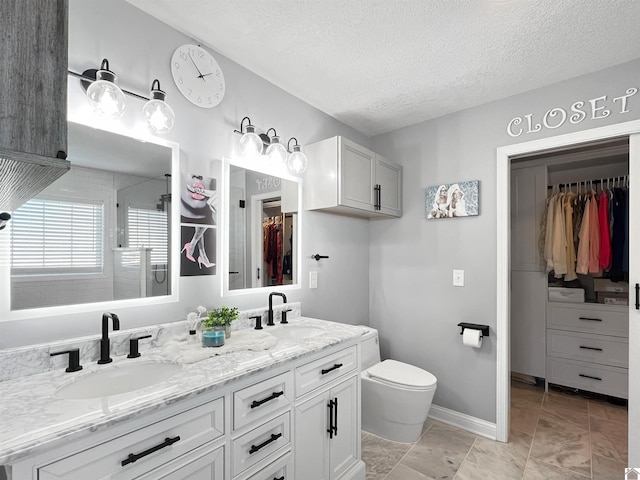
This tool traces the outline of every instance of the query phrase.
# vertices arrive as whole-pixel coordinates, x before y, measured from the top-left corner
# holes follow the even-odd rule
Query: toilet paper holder
[[[478,324],[462,322],[457,325],[462,328],[461,329],[460,335],[462,335],[466,327],[467,328],[475,330],[480,330],[483,337],[488,337],[489,335],[489,328],[491,328],[487,325]]]

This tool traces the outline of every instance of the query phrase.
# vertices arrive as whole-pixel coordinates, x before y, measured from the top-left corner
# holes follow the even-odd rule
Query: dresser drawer
[[[593,392],[609,395],[622,398],[628,398],[628,370],[623,368],[601,365],[573,360],[551,357],[547,357],[547,379],[548,383],[558,384]]]
[[[232,441],[232,477],[238,475],[258,463],[270,457],[275,458],[285,452],[291,446],[290,423],[290,412],[287,412],[269,421]]]
[[[179,414],[63,459],[41,467],[38,471],[40,480],[51,480],[63,478],[67,480],[77,480],[117,478],[136,478],[141,474],[168,462],[224,434],[224,399],[221,398]]]
[[[293,375],[291,371],[271,378],[233,393],[233,425],[236,430],[255,421],[265,418],[269,415],[277,411],[290,406],[293,399]]]
[[[628,339],[620,337],[616,337],[548,329],[547,332],[547,355],[619,367],[628,368]]]
[[[317,360],[297,367],[295,371],[295,379],[296,397],[299,397],[347,373],[356,369],[358,365],[357,354],[357,348],[353,346],[335,353],[328,355]]]
[[[548,328],[623,337],[628,337],[628,324],[629,318],[628,309],[619,307],[609,306],[604,306],[593,304],[582,306],[577,306],[564,304],[560,304],[549,302],[547,305],[547,326]]]
[[[284,455],[265,467],[252,470],[257,470],[257,472],[252,474],[252,471],[246,472],[248,473],[236,479],[239,480],[272,480],[277,479],[294,480],[293,473],[293,456],[291,452],[289,452]]]

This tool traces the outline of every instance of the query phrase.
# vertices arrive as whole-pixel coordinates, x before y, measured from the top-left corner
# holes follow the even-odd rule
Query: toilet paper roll
[[[463,345],[470,346],[474,348],[480,348],[482,344],[482,332],[479,330],[469,328],[465,328],[463,332]]]

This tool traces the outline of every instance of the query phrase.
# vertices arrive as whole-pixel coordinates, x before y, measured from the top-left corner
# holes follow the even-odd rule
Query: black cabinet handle
[[[597,318],[583,317],[579,317],[579,320],[587,321],[591,321],[602,322],[602,319]]]
[[[270,438],[261,444],[256,446],[257,445],[252,445],[250,451],[249,449],[249,454],[252,454],[258,451],[271,443],[275,441],[283,435],[282,433],[277,433],[279,434],[271,434]]]
[[[163,442],[142,452],[137,454],[131,453],[128,456],[125,460],[121,461],[121,465],[125,466],[131,463],[133,463],[142,458],[161,449],[174,444],[175,443],[180,440],[180,435],[172,438],[168,437],[167,436]]]
[[[250,406],[252,409],[260,406],[265,403],[277,398],[283,395],[285,391],[282,391],[278,392],[273,392],[272,395],[261,400],[253,401]]]
[[[376,210],[380,210],[381,208],[381,185],[377,183],[374,187],[375,199],[374,209]]]
[[[327,405],[329,409],[329,427],[327,431],[329,434],[329,438],[332,439],[334,434],[334,404],[333,400],[329,400],[328,404]]]
[[[603,351],[603,349],[602,348],[594,347],[585,346],[581,346],[578,348],[583,349],[597,351]]]
[[[322,369],[321,371],[322,375],[326,374],[334,370],[338,369],[344,365],[341,363],[339,364],[334,364],[334,366],[327,369]]]
[[[579,374],[580,377],[587,378],[595,380],[602,381],[602,378],[588,375],[584,374]]]
[[[272,479],[274,480],[285,480],[285,476],[284,475],[280,477],[276,477],[278,478],[275,477]]]
[[[338,437],[337,436],[338,430],[338,401],[337,397],[335,398],[334,399],[334,419],[333,426],[334,436]]]
[[[640,310],[640,284],[636,282],[635,287],[635,291],[636,295],[635,306],[636,310]]]

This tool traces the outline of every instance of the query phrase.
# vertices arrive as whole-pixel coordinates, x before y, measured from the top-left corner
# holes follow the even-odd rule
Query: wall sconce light
[[[123,92],[117,84],[117,76],[113,72],[109,70],[109,61],[105,58],[102,62],[100,69],[95,73],[95,81],[91,83],[87,89],[87,95],[93,104],[94,112],[101,116],[113,119],[121,117],[126,107],[126,101]]]
[[[160,89],[160,83],[158,79],[154,79],[151,88],[151,99],[144,105],[142,110],[146,118],[149,129],[153,132],[159,134],[166,134],[172,130],[175,120],[175,114],[173,110],[165,101],[166,93]]]
[[[68,74],[80,79],[82,87],[86,92],[93,106],[95,113],[105,118],[116,119],[122,116],[126,107],[125,94],[146,101],[143,107],[143,112],[149,128],[153,133],[159,134],[168,133],[172,128],[175,122],[175,114],[172,109],[165,101],[166,93],[160,89],[160,83],[157,79],[152,83],[151,92],[151,98],[121,88],[116,84],[117,76],[109,68],[108,58],[102,61],[100,69],[87,69],[81,74],[68,69]]]
[[[270,143],[267,149],[265,154],[274,165],[286,164],[287,158],[288,153],[286,148],[280,142],[280,138],[277,134],[275,128],[270,128],[266,133],[267,136],[269,136],[269,132],[273,129],[273,136],[270,137]]]
[[[262,138],[257,134],[255,132],[255,127],[252,125],[249,117],[244,117],[241,122],[240,131],[234,129],[234,132],[242,135],[242,136],[239,142],[239,146],[240,154],[246,157],[256,156],[262,153],[264,145]],[[247,119],[246,132],[243,128],[243,124]]]
[[[263,153],[273,165],[286,165],[292,174],[299,175],[306,171],[308,164],[308,157],[301,151],[301,147],[295,137],[292,137],[287,144],[287,147],[280,143],[280,138],[277,134],[275,128],[269,128],[266,133],[256,133],[255,125],[252,125],[249,117],[244,117],[241,122],[240,126],[240,130],[234,129],[234,133],[238,134],[242,136],[239,142],[239,146],[240,154],[245,157],[255,157]],[[295,145],[290,149],[291,141],[295,141]],[[270,131],[273,131],[273,135],[269,136]]]
[[[287,145],[287,150],[291,152],[288,157],[287,163],[289,170],[293,173],[298,175],[303,173],[306,171],[308,164],[308,159],[306,155],[301,151],[301,147],[295,137],[292,137],[289,141]],[[293,145],[292,149],[288,148],[292,141],[295,141],[295,145]]]

